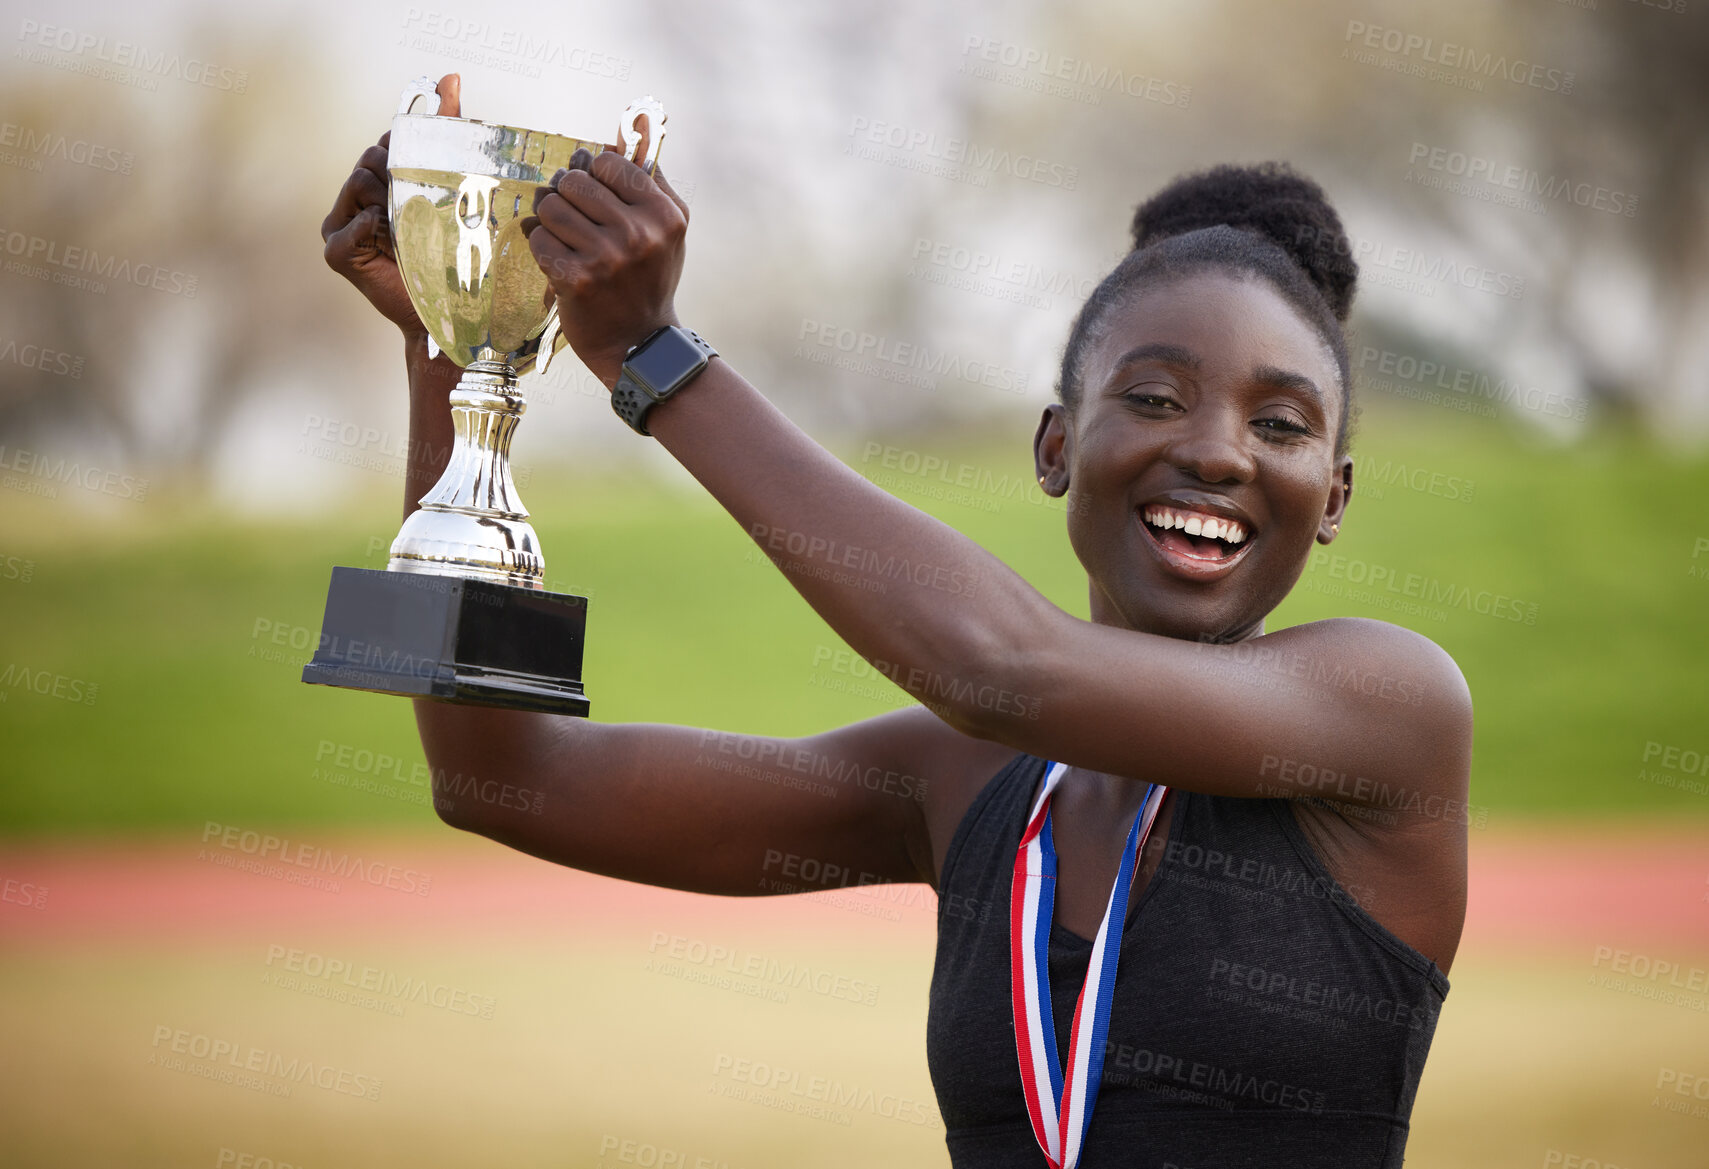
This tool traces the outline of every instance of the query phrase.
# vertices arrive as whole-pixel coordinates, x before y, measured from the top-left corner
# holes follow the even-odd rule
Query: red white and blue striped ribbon
[[[1023,1088],[1033,1132],[1052,1169],[1075,1169],[1098,1093],[1128,895],[1139,849],[1147,838],[1167,788],[1150,784],[1128,836],[1110,900],[1096,937],[1085,980],[1073,1016],[1066,1081],[1056,1046],[1047,959],[1058,866],[1049,822],[1051,793],[1068,767],[1047,762],[1045,778],[1017,852],[1011,895],[1011,973],[1013,1018]]]

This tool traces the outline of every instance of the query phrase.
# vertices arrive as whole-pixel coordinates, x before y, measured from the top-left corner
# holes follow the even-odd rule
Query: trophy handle
[[[662,104],[650,96],[644,96],[630,103],[621,116],[616,148],[627,156],[631,154],[631,148],[628,144],[628,135],[636,136],[644,150],[640,157],[630,158],[649,174],[653,172],[666,130],[667,114]],[[648,127],[644,136],[637,125],[641,115],[647,115]]]
[[[414,113],[413,107],[418,100],[425,98],[431,100],[432,108],[422,112],[427,116],[438,115],[440,108],[440,99],[435,81],[425,75],[415,79],[408,84],[402,93],[397,114],[408,115]]]

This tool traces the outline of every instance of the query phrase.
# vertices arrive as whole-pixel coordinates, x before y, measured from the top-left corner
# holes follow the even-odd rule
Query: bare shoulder
[[[1310,656],[1316,676],[1366,697],[1390,700],[1395,717],[1418,728],[1445,749],[1463,748],[1464,762],[1468,763],[1473,719],[1471,692],[1461,669],[1449,653],[1429,637],[1399,625],[1371,618],[1335,617],[1285,629],[1260,640],[1280,642],[1280,648]]]

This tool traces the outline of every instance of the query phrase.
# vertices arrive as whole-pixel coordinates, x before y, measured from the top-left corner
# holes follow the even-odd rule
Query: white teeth
[[[1180,528],[1190,535],[1218,539],[1231,544],[1242,544],[1248,536],[1243,526],[1234,520],[1188,512],[1181,512],[1161,506],[1149,508],[1142,515],[1147,523],[1165,530]]]

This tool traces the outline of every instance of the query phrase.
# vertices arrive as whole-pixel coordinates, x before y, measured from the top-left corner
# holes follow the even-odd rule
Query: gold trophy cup
[[[586,716],[589,706],[580,677],[587,601],[583,597],[545,592],[538,539],[516,492],[509,466],[510,441],[526,405],[516,377],[537,365],[544,370],[561,344],[554,296],[521,231],[521,220],[533,214],[533,195],[583,146],[596,155],[608,147],[597,141],[437,115],[438,99],[432,80],[420,77],[405,89],[389,140],[390,222],[394,251],[410,299],[429,334],[430,355],[442,352],[465,371],[450,397],[455,435],[448,466],[394,539],[386,571],[334,568],[317,652],[303,672],[303,682],[512,708]],[[655,167],[667,117],[660,103],[644,96],[624,110],[617,147],[650,172]]]

